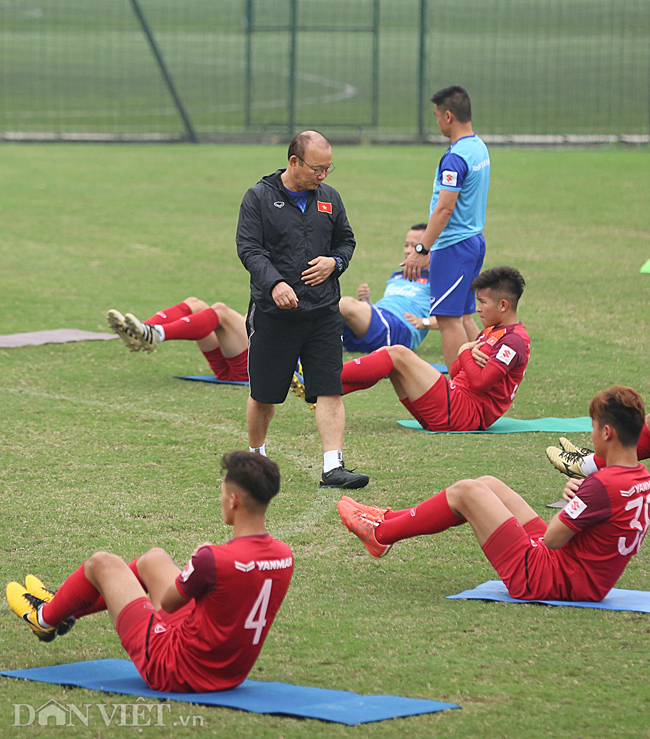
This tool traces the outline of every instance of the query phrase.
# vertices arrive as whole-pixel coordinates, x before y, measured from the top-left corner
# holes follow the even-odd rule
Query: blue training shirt
[[[420,317],[429,316],[430,299],[429,276],[429,270],[422,270],[420,278],[412,282],[404,278],[403,273],[400,269],[392,273],[386,284],[385,292],[381,299],[375,303],[375,306],[390,312],[405,323],[411,334],[411,349],[415,350],[427,335],[427,330],[418,330],[404,318],[403,313],[407,312]]]
[[[490,160],[488,150],[484,142],[476,134],[460,138],[450,146],[441,159],[435,174],[433,193],[430,206],[429,218],[438,202],[440,190],[447,190],[459,193],[455,208],[446,226],[432,247],[433,250],[439,250],[457,243],[482,232],[484,230],[490,174]]]

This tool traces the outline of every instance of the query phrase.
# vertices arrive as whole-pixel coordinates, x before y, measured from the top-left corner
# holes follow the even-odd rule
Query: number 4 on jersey
[[[246,619],[245,628],[255,630],[252,643],[254,646],[259,643],[263,630],[266,625],[266,615],[270,598],[273,581],[270,579],[266,579],[259,593],[255,602]]]

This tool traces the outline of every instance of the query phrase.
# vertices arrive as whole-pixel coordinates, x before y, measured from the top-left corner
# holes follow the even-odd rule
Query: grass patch
[[[283,491],[270,510],[269,529],[289,543],[296,556],[295,580],[251,677],[374,693],[385,692],[461,703],[464,710],[353,728],[204,708],[204,735],[282,737],[431,737],[603,737],[649,737],[639,690],[648,678],[643,646],[650,635],[648,615],[445,600],[445,596],[495,577],[467,527],[398,544],[384,561],[374,561],[338,521],[335,491],[319,491],[320,445],[309,409],[290,397],[274,418],[267,447],[283,470]],[[171,375],[207,373],[203,358],[192,343],[170,342],[152,356],[131,355],[116,340],[1,350],[3,441],[0,451],[3,537],[0,541],[0,583],[34,572],[55,586],[92,551],[105,548],[129,559],[153,545],[165,546],[182,564],[200,540],[224,541],[229,535],[218,514],[218,461],[223,452],[246,446],[244,410],[247,388],[178,382]],[[2,147],[0,280],[5,334],[65,327],[105,331],[104,313],[113,306],[145,317],[192,294],[246,311],[249,280],[235,254],[234,237],[239,203],[246,188],[284,162],[285,147],[29,147]],[[486,267],[506,263],[518,267],[529,282],[520,309],[532,339],[531,365],[509,415],[522,418],[583,415],[594,392],[615,382],[634,386],[649,400],[647,308],[650,279],[638,272],[650,253],[645,190],[648,150],[560,151],[495,150],[488,216]],[[387,382],[347,397],[346,462],[372,475],[364,500],[405,507],[460,478],[494,473],[516,489],[548,520],[545,504],[559,498],[563,480],[545,461],[544,448],[556,439],[549,434],[432,436],[405,430],[394,422],[405,413]],[[358,239],[357,253],[343,279],[343,293],[354,294],[359,282],[368,281],[376,298],[399,260],[407,226],[426,218],[433,171],[442,150],[409,148],[336,148],[332,183],[341,192]],[[81,621],[70,635],[49,645],[39,645],[2,602],[0,606],[0,668],[10,669],[125,655],[105,613]],[[15,735],[12,704],[120,702],[116,697],[4,679],[0,681],[0,736]],[[619,587],[647,589],[650,561],[648,544],[626,570]],[[179,721],[188,708],[173,705],[164,728],[144,728],[141,736],[190,736]],[[114,736],[119,730],[102,726],[58,728],[57,737]],[[418,352],[429,361],[443,361],[438,338],[432,334]]]

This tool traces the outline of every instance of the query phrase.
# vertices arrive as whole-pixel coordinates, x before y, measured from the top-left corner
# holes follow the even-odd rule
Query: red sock
[[[51,602],[45,604],[41,613],[42,619],[51,626],[57,626],[66,618],[88,610],[95,605],[100,595],[99,591],[86,579],[84,568],[86,564],[82,564],[80,568],[68,577],[57,591]]]
[[[640,437],[637,448],[637,456],[639,460],[644,460],[650,458],[650,430],[647,425],[644,424]]]
[[[343,385],[343,394],[371,387],[381,379],[387,376],[394,368],[394,364],[389,352],[385,349],[381,349],[370,354],[344,363],[341,378]]]
[[[212,308],[209,308],[191,315],[183,317],[176,321],[164,325],[165,336],[165,340],[199,340],[207,336],[219,326],[219,318],[216,312]]]
[[[162,310],[153,315],[152,317],[143,322],[147,324],[164,325],[175,321],[181,318],[192,314],[192,310],[184,301],[174,306]]]
[[[103,596],[101,594],[95,603],[95,604],[88,609],[74,613],[75,618],[80,618],[88,615],[106,610],[107,606]],[[139,574],[137,568],[138,557],[128,565],[140,584],[146,592],[148,592],[146,587]]]
[[[465,519],[454,514],[447,501],[447,492],[445,488],[444,490],[413,508],[402,511],[394,512],[390,519],[387,514],[385,518],[375,529],[375,537],[380,544],[392,544],[400,540],[421,535],[439,533],[451,527],[464,523]]]

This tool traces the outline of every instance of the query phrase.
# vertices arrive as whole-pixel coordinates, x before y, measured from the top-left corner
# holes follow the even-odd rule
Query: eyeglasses
[[[333,163],[328,166],[330,167],[315,167],[308,164],[301,156],[295,155],[301,162],[312,170],[315,174],[319,175],[323,174],[327,175],[335,169],[335,165]]]

